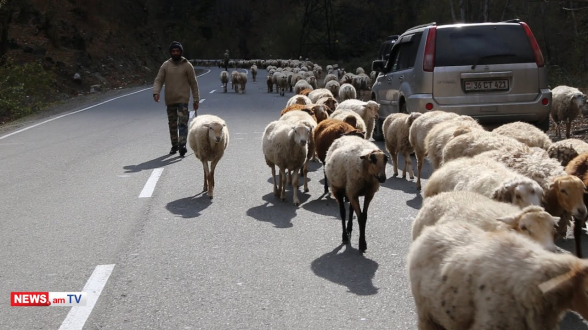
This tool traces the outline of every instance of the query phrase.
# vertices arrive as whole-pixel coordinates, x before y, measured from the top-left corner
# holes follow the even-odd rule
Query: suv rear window
[[[503,25],[487,25],[438,28],[437,31],[435,57],[435,66],[439,67],[448,66],[463,66],[476,64],[480,65],[493,64],[522,63],[530,63],[535,62],[534,54],[530,43],[523,27],[517,24],[505,24]]]

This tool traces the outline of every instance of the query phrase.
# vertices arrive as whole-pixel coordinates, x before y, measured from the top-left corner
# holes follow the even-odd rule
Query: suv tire
[[[535,126],[544,132],[546,132],[549,130],[550,126],[550,116],[548,115],[545,119],[539,122],[535,123]]]
[[[379,118],[378,118],[372,134],[373,139],[377,141],[384,141],[383,128],[383,119]]]

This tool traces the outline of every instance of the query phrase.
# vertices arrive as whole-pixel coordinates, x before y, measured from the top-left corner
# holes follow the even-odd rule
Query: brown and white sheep
[[[371,137],[375,124],[379,117],[379,113],[378,115],[380,105],[374,101],[369,101],[365,102],[360,100],[353,99],[349,99],[342,102],[338,105],[336,110],[351,110],[357,113],[361,116],[364,121],[366,125],[366,138],[368,141]]]

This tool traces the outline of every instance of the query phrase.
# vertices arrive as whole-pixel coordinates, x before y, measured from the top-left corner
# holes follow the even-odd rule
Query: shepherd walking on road
[[[193,99],[193,109],[197,112],[199,105],[199,94],[198,85],[193,66],[187,59],[182,56],[183,52],[183,46],[178,41],[173,41],[169,47],[171,58],[163,63],[154,82],[153,93],[154,102],[159,102],[161,89],[165,84],[165,101],[167,108],[169,130],[172,147],[169,154],[175,154],[178,150],[182,158],[187,153],[186,145],[189,115],[188,106],[191,90]]]

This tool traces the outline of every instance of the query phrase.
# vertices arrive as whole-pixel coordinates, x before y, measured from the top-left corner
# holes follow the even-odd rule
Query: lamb
[[[559,139],[561,137],[560,126],[560,122],[563,121],[566,123],[566,138],[571,138],[570,130],[572,121],[578,117],[586,103],[587,96],[576,88],[562,85],[552,89],[552,106],[550,115],[556,125],[556,134]]]
[[[436,110],[426,112],[414,121],[409,131],[409,143],[413,146],[417,163],[417,190],[421,190],[421,172],[426,153],[425,144],[425,137],[435,125],[451,118],[457,117],[458,114]]]
[[[433,127],[426,136],[424,142],[425,152],[433,168],[434,169],[438,169],[441,165],[443,158],[443,150],[448,141],[454,137],[456,130],[462,130],[465,126],[474,129],[482,130],[484,129],[476,120],[469,116],[460,116],[456,117],[453,117],[445,121],[434,126]]]
[[[238,78],[239,80],[239,72],[235,70],[231,72],[231,76],[232,90],[233,88],[235,92],[238,93],[238,89],[239,83]]]
[[[552,142],[550,138],[543,131],[539,129],[535,126],[525,122],[518,121],[502,125],[494,129],[493,132],[501,135],[511,137],[522,143],[523,143],[530,147],[538,147],[547,150],[551,146]]]
[[[224,152],[229,143],[229,132],[227,127],[225,121],[218,117],[213,115],[201,115],[194,118],[190,124],[188,134],[187,140],[197,159],[202,162],[204,173],[204,182],[203,191],[206,191],[210,199],[212,199],[214,190],[215,182],[214,176],[215,170],[217,164],[224,154]],[[208,162],[211,162],[209,170]]]
[[[343,136],[354,135],[364,138],[364,132],[355,128],[356,122],[356,117],[350,115],[343,120],[331,119],[325,120],[318,124],[316,128],[314,129],[313,134],[315,145],[316,153],[319,159],[324,165],[327,152],[329,148],[335,140]],[[328,191],[328,184],[326,176],[324,172],[324,189],[325,195]]]
[[[330,81],[325,84],[325,88],[331,91],[332,95],[338,95],[339,93],[340,84],[335,80],[331,80],[333,81]]]
[[[426,198],[433,196],[445,191],[452,191],[456,190],[476,192],[493,199],[514,204],[522,208],[531,205],[540,205],[543,194],[543,190],[539,184],[533,180],[511,170],[502,164],[491,159],[481,158],[477,159],[467,158],[459,158],[446,163],[432,174],[425,187],[423,196]]]
[[[376,101],[371,101],[365,102],[360,100],[351,99],[341,102],[337,107],[337,109],[346,109],[351,110],[357,113],[361,116],[364,121],[366,125],[366,139],[370,139],[372,135],[376,120],[378,119],[378,113],[380,105]]]
[[[252,65],[250,69],[252,75],[252,79],[254,83],[256,80],[257,71],[257,67],[256,65]]]
[[[245,95],[245,88],[247,81],[247,74],[243,73],[239,73],[237,77],[237,80],[240,87],[240,89]]]
[[[313,89],[313,88],[307,81],[302,79],[302,80],[297,81],[294,86],[294,92],[295,94],[299,94],[302,90],[309,89]]]
[[[304,176],[304,191],[307,192],[309,191],[308,184],[308,163],[315,153],[315,146],[314,139],[312,133],[317,125],[317,121],[305,111],[291,111],[284,114],[279,120],[289,122],[293,125],[303,124],[310,130],[311,134],[308,140],[307,157],[304,163],[302,168],[300,170],[300,174]],[[292,172],[289,172],[290,180],[292,179]],[[293,173],[296,174],[295,170]]]
[[[324,97],[330,97],[334,98],[334,97],[330,90],[323,88],[319,89],[316,89],[309,93],[308,96],[314,104],[315,103],[321,98]]]
[[[294,174],[304,165],[308,151],[307,143],[311,136],[311,130],[303,123],[293,125],[288,121],[272,121],[265,129],[262,139],[262,147],[266,162],[271,169],[274,188],[274,195],[279,196],[281,201],[285,201],[286,171],[294,171]],[[298,174],[293,177],[293,201],[296,206],[300,205],[300,201],[298,197]],[[276,185],[275,166],[279,167],[279,186]]]
[[[271,74],[266,77],[266,81],[267,85],[268,93],[272,93],[273,91],[273,87],[274,83],[273,82],[272,76]]]
[[[342,243],[348,243],[352,232],[353,210],[356,213],[360,229],[359,242],[359,251],[364,252],[367,248],[365,237],[365,228],[367,220],[367,213],[369,205],[381,183],[385,182],[386,178],[385,170],[388,158],[375,144],[356,136],[343,136],[333,142],[328,150],[325,162],[325,172],[329,183],[332,196],[338,201],[342,223]],[[346,229],[345,220],[346,214],[344,196],[351,202],[349,221]],[[363,211],[360,206],[359,196],[365,196]]]
[[[227,93],[227,88],[229,79],[229,75],[227,71],[222,71],[220,75],[220,79],[222,84],[223,90],[223,92]]]
[[[485,231],[505,231],[512,230],[535,241],[546,249],[555,252],[556,248],[554,243],[553,230],[560,218],[553,217],[540,206],[527,206],[523,210],[511,204],[495,201],[477,193],[465,191],[452,191],[442,193],[425,200],[413,223],[412,230],[413,241],[418,237],[425,227],[451,222],[465,222],[476,226]]]
[[[365,132],[367,131],[366,126],[366,125],[363,119],[360,115],[353,111],[344,109],[340,109],[335,111],[331,114],[329,118],[333,119],[337,119],[345,121],[348,116],[351,116],[355,117],[356,123],[355,127],[359,130]]]
[[[312,102],[307,96],[301,95],[294,95],[288,100],[287,105],[288,106],[295,104],[305,105],[312,104]]]
[[[556,159],[560,161],[561,165],[565,167],[571,160],[575,158],[579,155],[585,152],[588,152],[588,143],[578,139],[566,139],[554,143],[549,147],[548,152],[549,156]]]
[[[502,150],[509,153],[522,152],[529,152],[529,147],[522,143],[512,138],[500,135],[495,133],[477,129],[472,129],[465,126],[462,130],[457,129],[454,134],[455,137],[448,141],[443,150],[443,159],[442,163],[461,157],[472,157],[483,152],[491,150]]]
[[[342,102],[349,99],[356,99],[357,97],[357,93],[355,87],[349,83],[345,83],[340,86],[339,91],[339,100]]]
[[[588,319],[588,262],[571,255],[550,252],[523,236],[509,231],[486,232],[468,223],[447,223],[427,228],[411,245],[407,259],[407,267],[417,311],[419,329],[515,329],[520,330],[543,329],[555,329],[567,310],[578,312],[583,318]]]
[[[409,168],[410,179],[414,179],[414,176],[410,154],[414,151],[408,140],[409,130],[415,119],[422,115],[418,112],[414,112],[410,114],[398,113],[391,114],[384,120],[383,127],[383,133],[385,141],[386,150],[388,151],[393,162],[394,168],[393,176],[396,177],[398,174],[398,157],[400,152],[404,158],[403,178],[405,178],[407,167]]]

